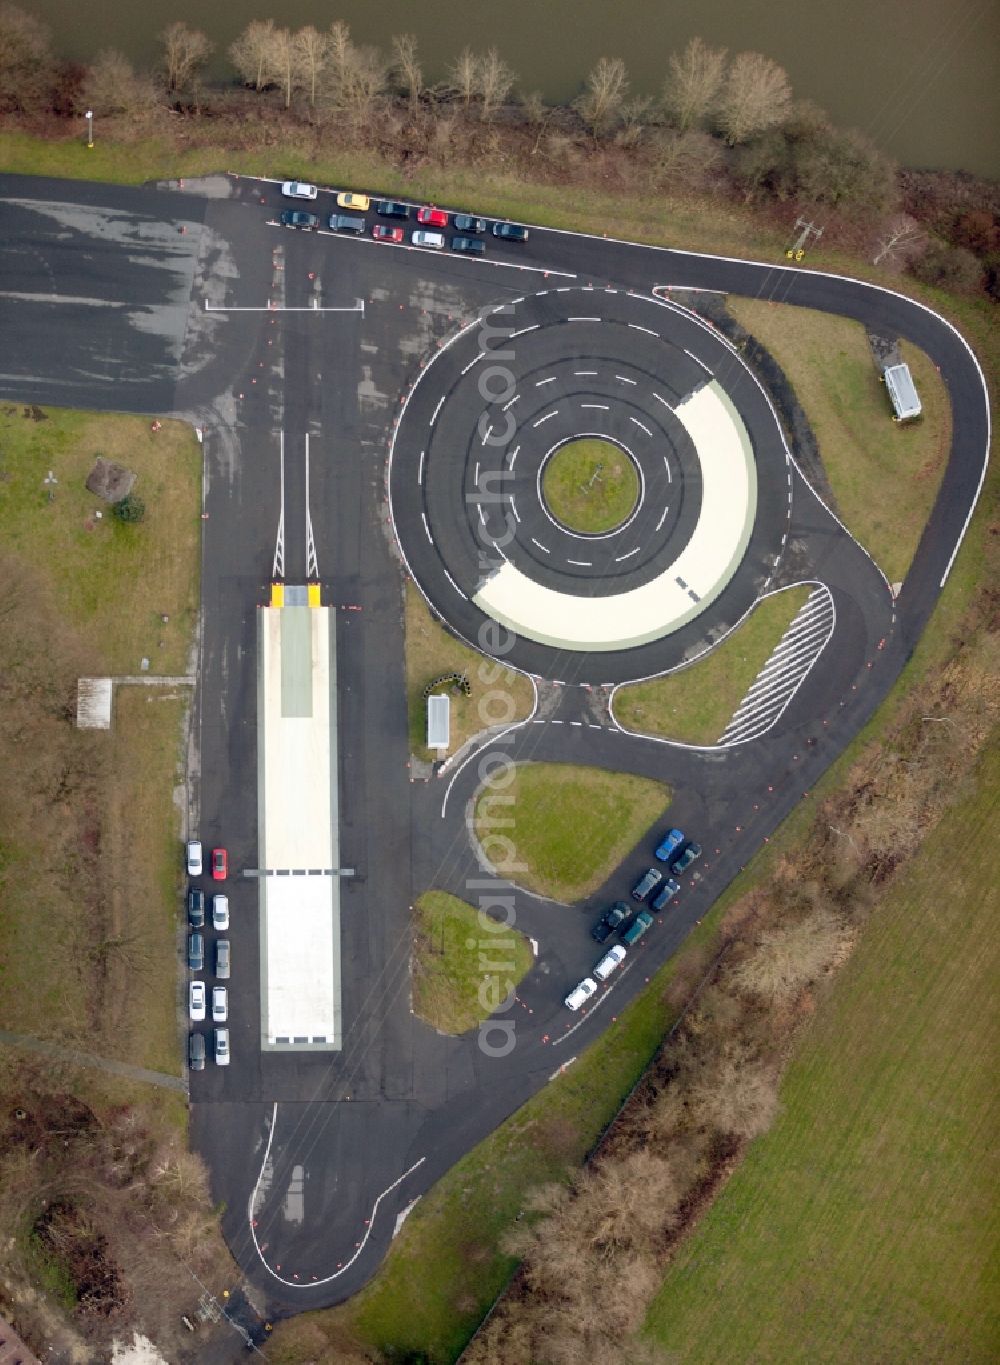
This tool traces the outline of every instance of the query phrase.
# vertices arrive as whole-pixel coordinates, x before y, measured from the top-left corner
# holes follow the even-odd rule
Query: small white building
[[[450,743],[450,697],[446,694],[433,694],[427,697],[427,716],[426,723],[427,747],[436,750],[440,753],[447,751]]]
[[[896,420],[901,422],[914,419],[920,415],[922,408],[908,365],[900,363],[886,367],[883,376],[892,404]]]

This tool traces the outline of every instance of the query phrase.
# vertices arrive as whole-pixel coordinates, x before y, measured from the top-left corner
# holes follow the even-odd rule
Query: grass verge
[[[927,355],[907,342],[901,346],[923,404],[923,417],[915,423],[894,423],[888,398],[875,368],[863,325],[852,320],[789,305],[732,297],[726,303],[733,316],[769,350],[784,370],[811,425],[842,521],[874,558],[890,582],[903,581],[934,503],[948,458],[951,436],[951,406],[943,381]]]
[[[599,439],[584,438],[569,442],[558,449],[545,466],[542,484],[544,498],[552,515],[565,525],[582,534],[599,534],[620,525],[632,512],[638,498],[639,484],[637,471],[630,458],[611,442]]]
[[[1000,1173],[993,1136],[1000,1114],[995,1079],[997,1012],[982,1007],[996,998],[1000,965],[995,929],[1000,897],[991,863],[981,855],[994,836],[1000,798],[1000,748],[982,759],[971,794],[953,808],[883,902],[850,962],[801,1039],[781,1090],[781,1114],[769,1133],[760,1139],[676,1258],[648,1320],[648,1332],[669,1351],[691,1362],[730,1359],[855,1361],[987,1361],[995,1353],[1000,1224],[994,1193]],[[942,886],[941,848],[947,848],[947,886]]]
[[[758,604],[741,626],[702,661],[669,676],[622,687],[614,695],[614,716],[625,729],[697,744],[715,744],[791,621],[809,596],[810,588],[803,585],[770,595]]]
[[[432,891],[420,896],[414,908],[413,983],[413,1010],[420,1018],[440,1032],[457,1035],[475,1027],[501,1004],[533,965],[533,955],[529,941],[519,931],[499,925],[467,903],[444,892]]]
[[[498,871],[529,890],[567,903],[581,899],[595,891],[668,807],[672,794],[664,784],[628,775],[572,765],[531,763],[515,765],[510,784],[501,789],[482,788],[476,800],[475,831],[486,856]]]
[[[138,673],[142,657],[150,659],[150,673],[175,674],[185,672],[198,605],[198,545],[200,534],[200,448],[189,425],[166,421],[155,434],[143,418],[1,404],[0,415],[0,542],[52,585],[54,607],[93,644],[105,670],[113,674]],[[146,519],[141,525],[123,525],[83,486],[98,454],[120,463],[138,474],[135,491],[146,503]],[[51,470],[57,480],[51,503],[44,481]]]
[[[425,687],[439,677],[453,673],[464,674],[472,687],[469,696],[451,687],[451,753],[455,753],[468,738],[494,725],[512,723],[530,715],[534,702],[534,689],[529,679],[464,645],[432,617],[420,592],[412,583],[407,583],[405,599],[406,679],[411,753],[426,762],[441,755],[426,748],[426,706],[423,693]]]

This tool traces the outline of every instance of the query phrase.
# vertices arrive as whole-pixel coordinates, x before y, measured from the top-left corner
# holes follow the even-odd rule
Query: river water
[[[83,61],[105,46],[118,46],[137,62],[153,64],[157,55],[156,33],[177,18],[206,31],[219,47],[210,74],[216,80],[230,76],[223,50],[251,18],[267,18],[292,28],[311,23],[322,29],[337,17],[349,22],[355,41],[388,47],[392,33],[416,33],[428,78],[439,79],[465,43],[479,50],[493,43],[519,75],[519,89],[538,89],[553,102],[571,99],[588,69],[603,55],[625,58],[635,93],[656,94],[666,72],[669,56],[695,34],[732,52],[751,49],[767,54],[787,69],[796,94],[821,104],[840,125],[859,127],[904,165],[965,170],[1000,178],[1000,4],[995,0],[789,0],[516,0],[337,0],[331,7],[319,0],[266,0],[248,7],[244,0],[145,0],[100,0],[91,6],[78,0],[18,0],[21,5],[51,23],[60,51]]]

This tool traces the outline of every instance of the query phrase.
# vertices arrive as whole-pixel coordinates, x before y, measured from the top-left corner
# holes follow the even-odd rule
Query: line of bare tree
[[[354,41],[346,22],[292,29],[268,20],[251,20],[226,50],[238,89],[209,85],[204,75],[214,47],[204,33],[178,20],[160,33],[161,55],[155,72],[139,71],[120,50],[105,48],[87,68],[69,68],[55,59],[48,30],[35,17],[9,3],[0,4],[0,112],[77,114],[90,108],[120,136],[142,136],[161,126],[163,112],[214,119],[220,133],[225,118],[254,121],[258,140],[304,124],[326,143],[371,148],[394,162],[520,166],[528,174],[573,183],[604,183],[627,174],[657,192],[735,196],[749,203],[802,205],[869,225],[866,238],[856,227],[844,238],[884,268],[905,269],[933,284],[971,292],[983,284],[1000,298],[1000,190],[983,181],[968,210],[977,221],[969,231],[962,215],[936,215],[930,232],[901,200],[898,169],[863,133],[836,127],[816,105],[794,98],[786,71],[764,54],[715,48],[696,36],[669,57],[658,96],[634,93],[626,65],[620,57],[602,57],[582,79],[580,93],[569,105],[549,105],[538,91],[518,90],[518,77],[495,47],[463,49],[438,81],[429,81],[414,34],[393,36],[388,51]]]

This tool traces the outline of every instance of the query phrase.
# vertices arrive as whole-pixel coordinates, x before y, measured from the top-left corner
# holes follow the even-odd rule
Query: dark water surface
[[[325,27],[337,17],[349,22],[355,40],[387,47],[392,33],[415,32],[429,79],[439,79],[465,43],[481,50],[493,42],[519,75],[519,89],[540,89],[549,100],[564,101],[576,94],[584,74],[602,54],[625,58],[636,93],[655,94],[660,87],[670,56],[696,34],[733,52],[753,48],[785,66],[796,93],[825,107],[837,123],[860,128],[905,165],[962,169],[1000,178],[1000,0],[784,0],[466,0],[257,0],[250,6],[243,0],[148,0],[139,6],[132,0],[18,0],[52,25],[58,46],[65,55],[84,60],[106,45],[118,47],[139,63],[153,63],[158,53],[156,34],[176,18],[205,30],[218,46],[211,75],[224,80],[230,74],[223,51],[250,19],[271,17],[280,25]]]

